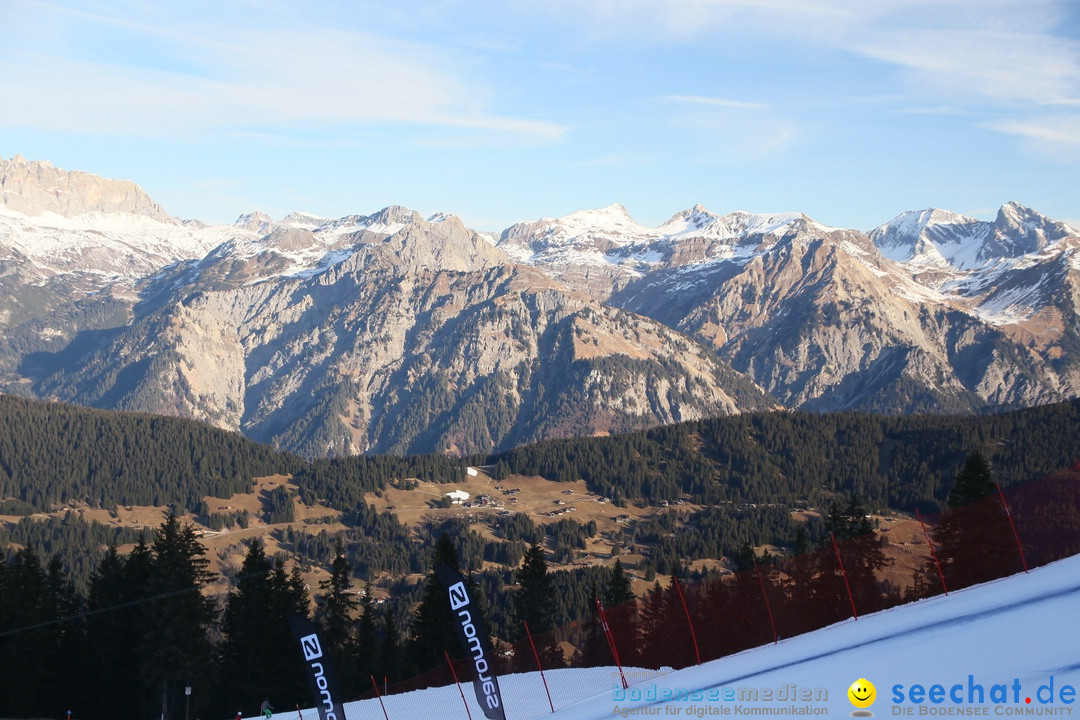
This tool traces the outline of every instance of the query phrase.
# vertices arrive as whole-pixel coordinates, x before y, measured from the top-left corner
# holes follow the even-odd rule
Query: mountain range
[[[16,157],[0,163],[0,388],[9,393],[115,409],[140,410],[200,419],[309,456],[386,452],[484,453],[546,438],[603,434],[692,419],[773,408],[890,412],[979,411],[1029,406],[1077,397],[1080,386],[1080,232],[1016,203],[1005,204],[991,223],[936,209],[908,212],[868,232],[830,227],[799,213],[717,215],[697,205],[655,228],[639,225],[621,205],[513,225],[498,235],[472,230],[453,214],[426,218],[401,206],[334,219],[296,213],[278,220],[253,212],[224,227],[174,219],[131,181],[110,180]]]

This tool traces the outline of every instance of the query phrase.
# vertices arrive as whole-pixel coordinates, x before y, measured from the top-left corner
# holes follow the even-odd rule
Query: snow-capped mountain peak
[[[991,224],[962,214],[935,208],[905,212],[867,234],[883,254],[890,259],[922,267],[966,269],[978,264],[985,258],[985,245],[992,232]]]
[[[246,230],[262,235],[269,233],[276,225],[270,216],[263,212],[259,211],[254,211],[239,216],[232,224],[232,226],[239,229]]]
[[[665,235],[688,235],[701,232],[719,220],[719,216],[708,210],[700,204],[696,204],[691,208],[675,214],[666,222],[659,227],[658,231]]]
[[[623,205],[615,203],[603,208],[578,211],[564,217],[552,221],[548,234],[553,241],[567,241],[577,237],[604,237],[619,244],[624,244],[636,241],[649,234],[648,229],[635,221]]]
[[[1080,232],[1064,223],[1053,220],[1031,209],[1016,202],[1008,202],[1001,207],[993,224],[994,230],[994,242],[989,250],[1000,256],[1013,257],[1041,250],[1050,244],[1068,237],[1080,236]]]
[[[965,271],[1004,259],[1014,259],[1042,249],[1064,238],[1080,234],[1066,224],[1052,220],[1016,202],[1009,202],[1002,206],[993,222],[983,221],[956,213],[937,209],[905,212],[883,225],[870,231],[869,236],[885,256],[896,261],[918,265]]]
[[[327,221],[315,229],[318,234],[328,234],[338,236],[366,231],[383,235],[391,235],[412,224],[424,221],[421,215],[415,211],[401,206],[388,206],[375,213],[368,215],[351,215],[336,219]]]
[[[299,229],[310,230],[314,230],[329,221],[329,218],[317,216],[310,213],[302,212],[293,212],[281,219],[279,224]]]

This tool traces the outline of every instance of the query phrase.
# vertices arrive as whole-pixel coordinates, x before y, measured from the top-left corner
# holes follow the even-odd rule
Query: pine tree
[[[982,454],[977,451],[969,455],[961,469],[955,477],[954,485],[950,490],[947,500],[947,505],[951,508],[961,507],[995,494],[996,488],[990,463],[984,458]]]
[[[50,614],[57,621],[50,630],[52,637],[50,650],[52,657],[48,666],[56,673],[71,680],[51,689],[49,701],[72,706],[81,701],[87,693],[79,659],[85,646],[84,599],[78,594],[59,557],[53,554],[46,569]]]
[[[391,610],[388,606],[384,613],[383,634],[381,639],[379,659],[383,676],[395,682],[402,678],[403,671],[402,650],[400,636]]]
[[[8,630],[10,634],[0,639],[0,687],[5,689],[3,712],[8,717],[32,717],[43,716],[50,685],[47,674],[40,670],[50,667],[55,658],[55,628],[49,624],[55,617],[49,595],[48,580],[34,547],[26,547],[18,551],[11,559],[5,572],[4,621],[0,628]]]
[[[611,608],[628,603],[633,602],[636,598],[631,588],[631,583],[620,560],[616,559],[609,578],[603,600],[606,608]]]
[[[601,594],[597,585],[593,583],[587,598],[584,613],[584,620],[580,625],[580,639],[575,643],[576,648],[573,667],[593,667],[613,664],[614,660],[601,619],[599,610],[596,604]]]
[[[158,530],[151,547],[152,557],[148,587],[149,601],[142,605],[139,652],[144,679],[160,700],[156,708],[153,702],[147,709],[148,715],[155,709],[167,719],[184,707],[184,686],[209,687],[213,672],[213,652],[209,637],[215,614],[212,603],[201,592],[213,577],[207,570],[208,561],[191,525],[182,526],[175,515],[169,515]],[[197,712],[208,699],[202,694],[193,697],[193,710]]]
[[[444,651],[453,658],[461,655],[462,651],[457,636],[451,610],[447,598],[447,591],[436,576],[434,569],[440,566],[449,566],[461,572],[456,548],[448,534],[443,533],[437,541],[432,560],[432,570],[425,579],[421,601],[413,617],[411,628],[411,640],[408,647],[408,659],[411,671],[417,674],[445,662]],[[466,578],[466,586],[476,608],[483,614],[484,608],[478,586],[472,578]],[[486,650],[490,645],[490,639],[484,636],[483,640]],[[489,623],[483,618],[483,626],[490,627]]]
[[[636,597],[632,591],[630,579],[620,560],[616,558],[604,595],[605,610],[614,643],[621,659],[624,655],[628,657],[640,643]]]
[[[549,576],[543,548],[535,542],[524,554],[521,567],[515,572],[518,586],[513,595],[513,611],[516,637],[522,637],[524,632],[523,623],[527,622],[531,631],[535,635],[548,632],[554,627],[556,608],[554,590]]]
[[[320,588],[327,592],[320,600],[316,615],[316,623],[319,627],[329,655],[334,664],[343,692],[349,694],[356,689],[355,642],[355,616],[359,603],[351,592],[352,568],[342,544],[338,544],[335,549],[335,555],[331,568],[331,578],[320,583]]]
[[[640,616],[640,643],[633,661],[643,666],[647,666],[654,661],[658,665],[677,666],[671,654],[672,645],[671,616],[668,611],[671,604],[668,595],[657,580],[643,599]],[[674,594],[674,588],[670,594]]]
[[[360,599],[360,604],[361,613],[357,629],[353,651],[357,676],[358,687],[366,688],[376,670],[379,645],[378,641],[376,611],[370,583],[364,589]]]
[[[250,544],[239,574],[236,590],[230,594],[222,619],[221,670],[218,677],[219,702],[229,707],[255,707],[270,693],[272,702],[292,703],[307,699],[309,691],[302,680],[304,671],[288,622],[289,615],[307,616],[307,595],[300,577],[287,575],[281,565],[266,557],[263,543],[256,538]]]
[[[521,567],[516,571],[517,587],[512,596],[512,608],[514,620],[513,636],[519,639],[525,637],[525,623],[527,623],[543,667],[548,668],[564,666],[565,661],[557,643],[557,638],[550,631],[554,629],[557,610],[555,590],[548,572],[543,547],[535,542],[524,554]],[[526,657],[532,653],[523,653],[518,664],[520,670],[534,670],[534,658]]]
[[[119,554],[115,546],[109,547],[91,578],[88,591],[87,650],[83,671],[87,678],[88,693],[85,712],[88,717],[112,717],[118,720],[138,720],[141,716],[135,703],[116,708],[111,678],[118,676],[126,677],[133,696],[144,697],[148,694],[142,682],[138,655],[132,651],[139,641],[137,636],[140,611],[136,601],[145,597],[147,578],[145,574],[136,572],[141,563],[147,562],[149,550],[143,541],[125,558]]]
[[[825,530],[834,536],[839,548],[844,568],[858,612],[862,614],[882,609],[885,603],[883,588],[878,576],[888,564],[865,507],[857,496],[851,495],[845,505],[832,504],[825,522]],[[842,590],[842,581],[834,584]]]
[[[932,532],[948,588],[952,590],[1004,576],[1020,568],[1013,537],[1007,517],[998,497],[991,466],[979,452],[970,455],[957,475],[948,497],[949,506]],[[928,564],[927,571],[936,574],[936,567],[931,569]]]

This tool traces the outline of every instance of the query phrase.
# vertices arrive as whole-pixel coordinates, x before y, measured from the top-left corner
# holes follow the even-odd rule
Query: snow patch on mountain
[[[911,265],[916,270],[932,267],[962,271],[974,270],[1004,258],[1015,258],[1044,249],[1065,238],[1079,236],[1080,232],[1063,223],[1052,220],[1014,201],[1001,206],[994,222],[984,221],[939,209],[906,212],[867,233],[884,255],[893,260]]]
[[[23,254],[45,274],[82,273],[134,280],[181,260],[202,258],[214,248],[237,234],[237,229],[229,226],[206,226],[192,223],[164,222],[145,215],[120,212],[94,212],[68,217],[49,212],[31,216],[0,205],[0,245],[12,248]]]
[[[807,230],[823,234],[836,229],[813,221],[804,214],[790,212],[770,214],[759,214],[742,211],[735,211],[721,216],[706,210],[702,205],[696,205],[691,209],[678,213],[656,230],[658,237],[671,241],[687,238],[701,238],[723,240],[739,239],[755,235],[766,235],[779,236],[789,232],[795,224],[804,224]]]
[[[977,307],[976,312],[981,319],[993,325],[1008,325],[1024,321],[1043,306],[1043,294],[1047,285],[1047,278],[1043,278],[1034,285],[1013,287],[994,293]]]
[[[281,219],[278,224],[298,229],[308,230],[312,231],[329,221],[329,219],[304,212],[293,212]]]
[[[503,232],[497,245],[516,261],[556,270],[561,267],[587,265],[621,271],[634,278],[659,267],[676,267],[697,264],[708,264],[752,255],[752,248],[764,239],[774,240],[793,232],[821,236],[836,229],[816,222],[801,213],[757,214],[741,211],[718,215],[699,205],[678,213],[657,228],[651,228],[636,222],[622,205],[614,204],[601,209],[580,211],[561,218],[548,218],[515,225]]]
[[[919,211],[908,211],[868,233],[883,255],[894,261],[913,264],[916,268],[948,268],[963,269],[972,267],[979,262],[985,243],[992,233],[992,224],[949,211],[932,208]]]

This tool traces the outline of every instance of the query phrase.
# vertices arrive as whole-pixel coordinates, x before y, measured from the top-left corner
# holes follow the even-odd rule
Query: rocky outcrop
[[[29,216],[36,216],[49,212],[69,218],[88,213],[130,213],[147,217],[162,222],[172,221],[171,217],[137,185],[132,181],[107,179],[85,172],[61,170],[44,161],[28,161],[18,155],[9,160],[0,159],[0,205]]]

